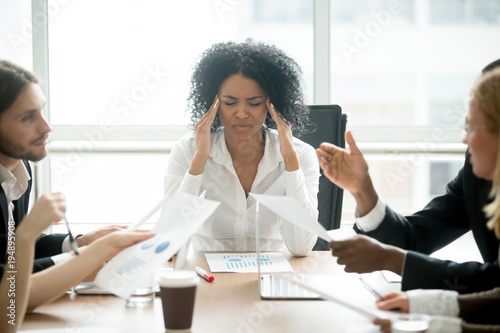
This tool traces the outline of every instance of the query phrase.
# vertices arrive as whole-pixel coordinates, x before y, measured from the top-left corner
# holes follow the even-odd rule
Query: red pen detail
[[[207,272],[203,269],[201,267],[197,266],[196,268],[195,266],[195,270],[197,274],[209,282],[210,282],[214,281],[214,277]]]

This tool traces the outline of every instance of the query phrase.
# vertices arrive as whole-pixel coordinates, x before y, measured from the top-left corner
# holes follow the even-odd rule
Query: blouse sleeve
[[[430,289],[426,290],[420,289],[414,289],[406,292],[409,302],[409,307],[410,313],[416,313],[437,315],[457,317],[459,312],[459,307],[457,298],[459,294],[455,291],[447,290],[434,290]]]
[[[318,215],[317,205],[318,206],[317,196],[319,185],[319,163],[314,149],[310,145],[301,153],[299,153],[300,167],[298,170],[291,172],[285,171],[285,192],[287,196],[293,196],[317,221]],[[305,256],[312,248],[316,242],[317,238],[314,234],[307,231],[290,223],[282,223],[281,233],[284,240],[285,244],[292,254],[296,256]]]
[[[174,146],[169,156],[166,173],[164,179],[165,196],[173,197],[178,190],[195,196],[199,195],[203,174],[197,175],[192,175],[188,172],[194,154],[192,150],[188,139],[183,138]]]

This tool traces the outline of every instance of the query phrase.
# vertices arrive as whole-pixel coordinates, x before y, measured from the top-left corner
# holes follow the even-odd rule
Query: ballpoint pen
[[[66,216],[64,216],[64,220],[68,231],[69,237],[69,241],[71,249],[74,251],[75,255],[79,255],[78,248],[78,247],[74,238],[71,232]]]
[[[360,280],[366,289],[376,297],[380,299],[381,301],[385,301],[386,299],[381,295],[371,286],[361,277],[360,276]]]

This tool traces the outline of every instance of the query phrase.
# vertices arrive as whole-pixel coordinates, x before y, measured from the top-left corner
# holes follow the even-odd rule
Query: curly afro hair
[[[228,42],[214,44],[203,53],[192,74],[190,93],[188,99],[188,107],[191,113],[191,118],[193,126],[198,120],[200,116],[207,112],[214,100],[219,88],[225,79],[234,74],[240,74],[245,77],[255,80],[269,97],[276,109],[284,119],[291,123],[293,132],[300,135],[310,131],[309,108],[303,103],[304,97],[302,89],[302,72],[300,67],[293,59],[289,57],[281,50],[273,46],[248,40],[243,43]],[[210,131],[215,132],[222,124],[217,114]],[[269,113],[266,117],[265,124],[268,128],[277,128]]]

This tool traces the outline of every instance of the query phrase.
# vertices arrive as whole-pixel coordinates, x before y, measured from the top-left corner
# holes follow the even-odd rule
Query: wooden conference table
[[[218,332],[344,332],[348,329],[370,324],[370,319],[331,301],[299,300],[269,301],[260,299],[257,273],[213,273],[215,281],[210,283],[202,279],[198,288],[196,297],[192,331],[201,333]],[[163,316],[160,296],[156,297],[153,305],[145,308],[128,308],[124,300],[115,296],[99,296],[67,294],[53,303],[40,307],[33,313],[27,314],[21,329],[26,330],[59,328],[58,332],[88,332],[77,328],[93,327],[108,328],[102,331],[121,332],[164,332]],[[279,273],[283,274],[303,274],[332,275],[332,291],[366,308],[375,308],[374,298],[361,284],[357,274],[348,274],[343,271],[343,266],[339,266],[329,251],[313,251],[305,258],[296,258],[287,253],[285,255],[294,269],[294,273]],[[210,271],[203,253],[190,250],[185,267],[191,269],[198,265]]]

